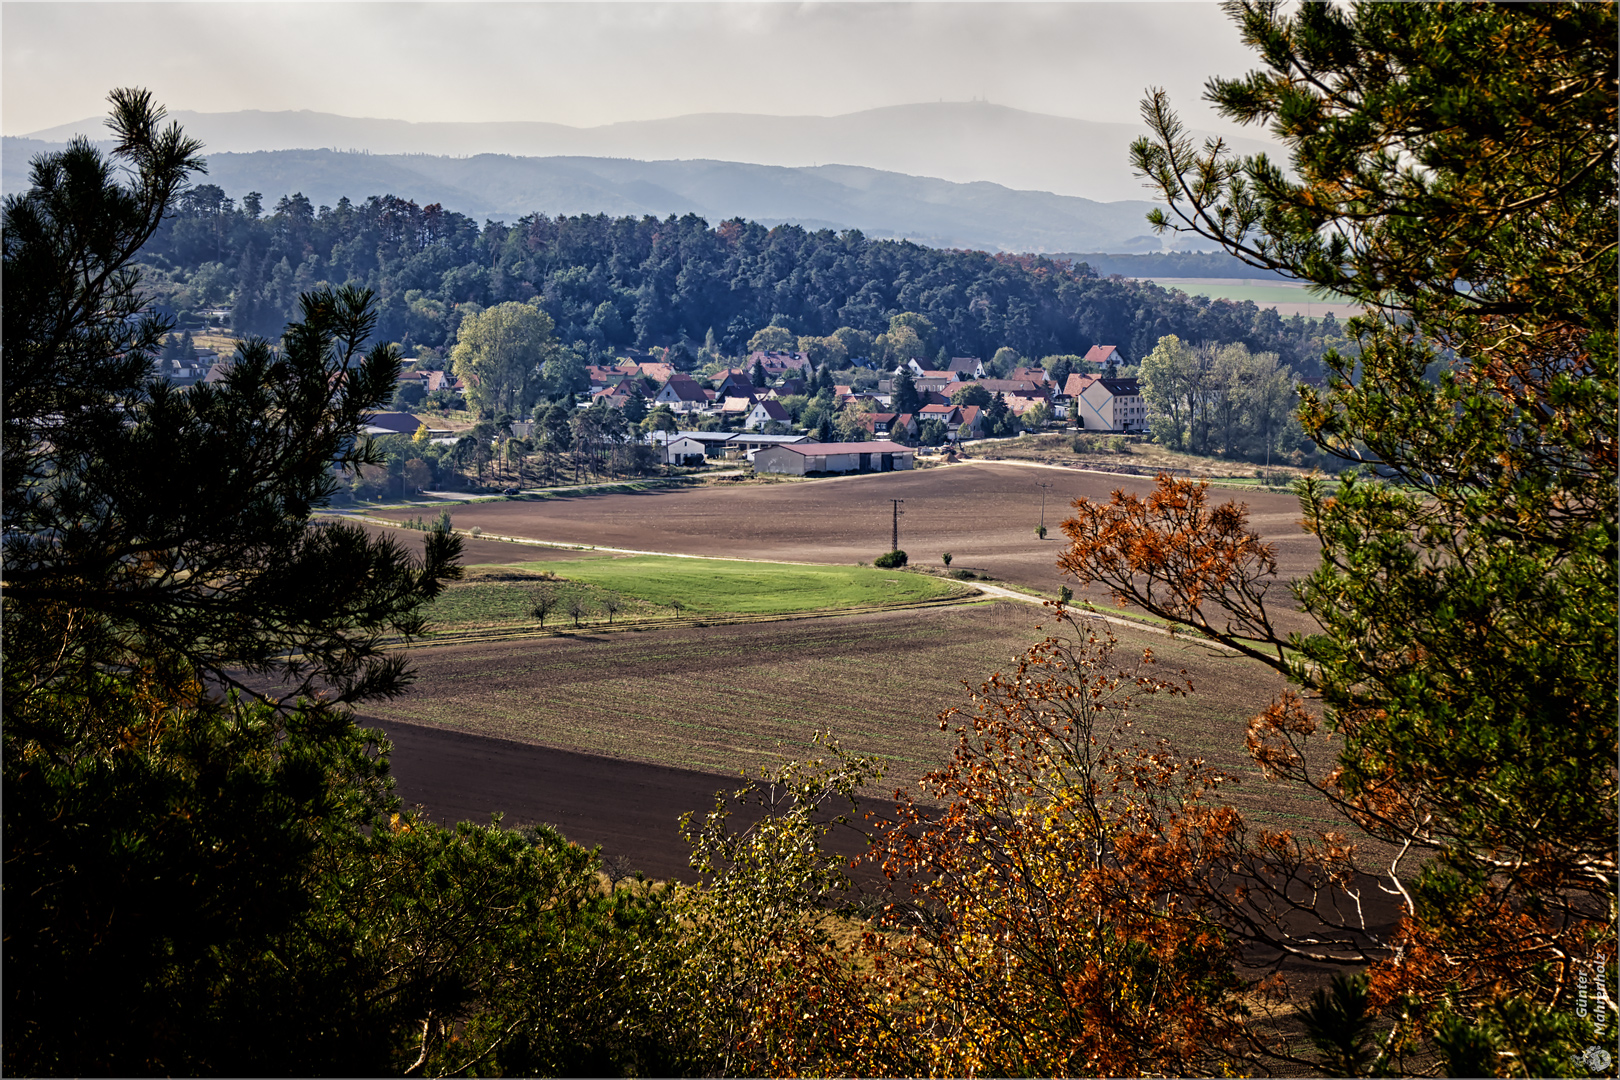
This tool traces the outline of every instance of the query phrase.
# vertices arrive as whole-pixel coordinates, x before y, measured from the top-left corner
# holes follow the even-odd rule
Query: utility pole
[[[893,506],[893,526],[891,550],[898,551],[898,517],[904,512],[900,510],[900,505],[905,501],[901,499],[890,499]]]
[[[1044,532],[1044,506],[1046,495],[1046,491],[1054,485],[1050,482],[1042,482],[1037,485],[1042,489],[1042,495],[1041,514],[1040,525]]]

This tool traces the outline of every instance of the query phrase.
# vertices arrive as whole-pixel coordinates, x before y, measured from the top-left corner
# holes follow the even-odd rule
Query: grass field
[[[653,556],[537,562],[527,568],[548,571],[560,577],[619,592],[658,607],[669,607],[676,602],[694,613],[776,614],[922,601],[962,594],[962,588],[932,577],[860,567],[798,565]]]
[[[971,590],[940,578],[859,567],[812,566],[671,557],[601,555],[467,568],[465,580],[451,585],[427,610],[431,628],[437,632],[533,624],[536,599],[545,591],[554,599],[547,625],[555,627],[574,623],[568,607],[576,599],[585,612],[580,623],[590,625],[634,619],[674,617],[678,603],[681,615],[773,615],[923,602],[968,594]],[[605,602],[612,596],[621,606],[610,620]]]

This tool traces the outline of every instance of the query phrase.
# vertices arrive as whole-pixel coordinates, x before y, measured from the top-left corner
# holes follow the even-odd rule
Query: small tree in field
[[[949,568],[951,564],[953,556],[951,552],[944,552],[941,557],[943,563],[946,568]]]
[[[619,594],[610,591],[603,594],[600,600],[601,606],[608,617],[609,624],[612,625],[614,616],[623,606],[623,598]]]
[[[571,618],[575,628],[579,627],[583,616],[589,613],[591,607],[582,595],[575,593],[568,598],[565,605],[565,610]]]
[[[549,586],[541,586],[533,595],[533,601],[532,613],[543,629],[547,618],[557,607],[557,598],[553,589]]]

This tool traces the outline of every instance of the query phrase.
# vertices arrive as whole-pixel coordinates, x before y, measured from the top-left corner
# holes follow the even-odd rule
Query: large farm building
[[[755,472],[790,474],[875,472],[913,469],[914,450],[892,441],[870,441],[845,443],[825,443],[805,442],[778,446],[760,450],[754,456]]]

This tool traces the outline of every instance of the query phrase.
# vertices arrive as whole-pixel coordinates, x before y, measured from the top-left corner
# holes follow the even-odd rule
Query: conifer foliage
[[[1279,269],[1358,298],[1372,313],[1349,324],[1359,358],[1329,353],[1327,389],[1302,391],[1301,420],[1314,440],[1352,465],[1335,486],[1315,479],[1301,486],[1304,525],[1322,547],[1322,565],[1295,589],[1320,632],[1284,640],[1266,608],[1272,557],[1235,504],[1207,509],[1202,487],[1162,477],[1153,497],[1077,503],[1062,567],[1080,580],[1288,672],[1302,692],[1276,701],[1251,725],[1250,748],[1268,773],[1318,789],[1358,831],[1401,852],[1385,883],[1405,905],[1401,930],[1372,954],[1366,1005],[1381,1015],[1388,1050],[1426,1045],[1452,1067],[1523,1075],[1531,1060],[1565,1070],[1589,1041],[1612,1042],[1577,1006],[1577,987],[1606,996],[1613,1017],[1615,936],[1616,372],[1616,14],[1613,5],[1304,5],[1289,15],[1273,3],[1236,3],[1229,7],[1267,68],[1238,80],[1212,80],[1208,96],[1228,117],[1269,124],[1292,152],[1290,172],[1262,157],[1238,161],[1216,143],[1194,148],[1161,92],[1142,106],[1155,135],[1132,148],[1137,167],[1169,201],[1157,225],[1201,234],[1254,265]],[[1299,856],[1327,881],[1326,844]]]

